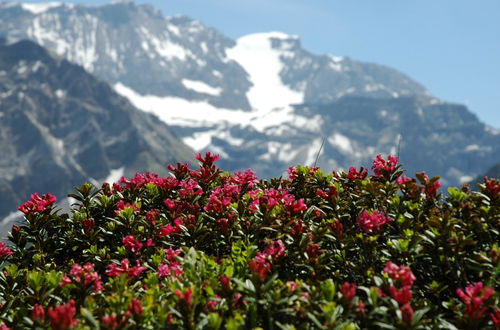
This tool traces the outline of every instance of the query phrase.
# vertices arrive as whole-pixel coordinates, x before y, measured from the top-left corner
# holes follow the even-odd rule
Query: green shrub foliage
[[[218,156],[208,153],[196,157],[201,166],[193,170],[188,164],[168,165],[172,175],[164,178],[147,172],[111,185],[105,183],[100,189],[86,183],[69,196],[73,202],[72,210],[65,214],[55,206],[55,196],[33,194],[30,200],[18,208],[25,214],[26,224],[13,227],[9,238],[12,244],[1,244],[0,317],[4,328],[90,328],[117,329],[131,328],[200,329],[254,329],[461,328],[499,328],[500,220],[500,181],[486,178],[479,191],[450,188],[446,198],[440,193],[438,177],[429,178],[423,172],[412,178],[405,177],[396,157],[375,158],[371,174],[363,168],[327,174],[316,168],[298,166],[288,169],[288,177],[260,181],[251,170],[231,174],[220,171],[215,164]]]

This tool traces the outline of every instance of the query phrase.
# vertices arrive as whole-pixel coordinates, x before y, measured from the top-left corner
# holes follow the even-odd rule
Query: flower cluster
[[[185,329],[298,328],[490,328],[499,327],[500,315],[497,279],[500,256],[498,179],[485,179],[478,193],[467,187],[449,189],[449,196],[439,193],[439,178],[419,173],[405,176],[396,156],[375,157],[371,170],[364,167],[326,173],[318,168],[299,165],[289,168],[288,177],[259,180],[251,169],[230,174],[216,167],[217,154],[196,155],[199,165],[193,168],[187,163],[166,166],[171,173],[165,176],[148,172],[98,187],[85,183],[72,196],[75,200],[68,213],[53,207],[54,196],[34,194],[31,200],[20,207],[25,213],[27,221],[12,228],[9,245],[0,242],[0,328],[67,328],[140,329],[165,328]]]
[[[357,223],[362,230],[367,233],[375,232],[379,230],[387,223],[388,223],[394,220],[387,216],[381,210],[380,212],[375,210],[369,212],[365,209],[359,216],[357,219]]]
[[[392,155],[388,155],[388,159],[387,160],[383,159],[382,155],[380,154],[379,153],[373,161],[372,169],[374,172],[374,176],[377,177],[381,177],[385,176],[389,177],[396,171],[398,164],[398,157]]]
[[[42,212],[51,207],[56,201],[56,197],[49,193],[44,194],[40,197],[38,193],[31,194],[30,200],[22,204],[18,208],[18,210],[25,214],[23,215],[28,215],[35,212]]]
[[[488,286],[485,287],[481,281],[473,285],[471,284],[465,288],[465,292],[461,289],[457,289],[456,292],[465,305],[464,314],[466,318],[473,320],[479,319],[483,318],[488,310],[487,302],[490,298],[494,292],[493,288]]]
[[[403,319],[408,325],[412,323],[414,311],[410,304],[412,297],[411,289],[416,279],[409,267],[403,265],[399,266],[390,261],[387,262],[383,271],[387,274],[392,281],[391,285],[389,287],[389,292],[392,298],[396,300],[399,304]]]
[[[251,272],[255,275],[262,281],[264,281],[268,273],[271,268],[271,263],[279,259],[284,255],[286,250],[285,246],[281,240],[276,240],[278,241],[273,242],[265,248],[264,252],[260,252],[249,262],[248,266]]]
[[[101,277],[94,269],[94,264],[86,263],[83,267],[78,264],[74,264],[70,270],[69,274],[64,274],[61,280],[61,286],[65,286],[71,284],[83,284],[84,287],[89,287],[91,284],[93,287],[93,292],[98,293],[104,289],[103,284]]]

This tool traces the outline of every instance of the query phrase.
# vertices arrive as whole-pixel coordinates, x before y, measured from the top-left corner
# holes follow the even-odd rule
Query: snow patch
[[[46,3],[22,3],[21,6],[25,11],[29,11],[37,15],[47,11],[52,8],[59,7],[63,5],[62,3],[58,2],[50,2]]]
[[[124,174],[124,167],[122,167],[115,169],[111,169],[109,174],[104,181],[105,182],[112,184],[113,183],[117,183],[121,178]]]
[[[272,48],[272,38],[285,39],[295,38],[280,32],[270,32],[272,33],[252,34],[238,39],[235,47],[227,50],[226,52],[228,60],[233,60],[240,64],[248,74],[253,85],[247,93],[247,97],[251,105],[255,109],[270,110],[276,108],[281,108],[293,104],[303,103],[304,97],[304,93],[293,90],[282,82],[280,75],[283,68],[283,64],[280,58],[283,54],[282,50]]]
[[[63,90],[59,89],[58,88],[55,92],[56,97],[62,99],[60,98],[65,98],[66,96],[66,94],[67,92]]]
[[[466,146],[464,150],[467,152],[476,151],[481,149],[482,148],[478,145],[476,144],[472,144],[467,146]]]
[[[193,80],[184,79],[180,82],[187,88],[193,90],[199,93],[212,95],[215,96],[219,96],[223,89],[219,88],[213,87],[201,81],[197,81]]]
[[[475,178],[473,176],[463,175],[465,176],[461,176],[459,179],[460,184],[462,184],[470,182]]]
[[[243,127],[250,126],[259,132],[264,132],[266,129],[288,123],[295,125],[303,125],[308,122],[309,128],[314,129],[321,123],[321,118],[317,116],[311,119],[296,115],[291,107],[287,107],[271,110],[260,109],[252,111],[245,111],[237,109],[233,109],[217,108],[207,102],[201,101],[189,101],[185,99],[174,97],[161,97],[153,95],[141,95],[130,88],[118,82],[114,87],[119,94],[128,98],[134,106],[144,111],[154,113],[163,121],[169,125],[176,125],[194,127],[214,127],[225,124],[228,125],[234,125]]]

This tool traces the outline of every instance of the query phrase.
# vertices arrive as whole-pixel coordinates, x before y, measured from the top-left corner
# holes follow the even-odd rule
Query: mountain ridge
[[[24,9],[21,4],[0,5],[0,34],[12,40],[20,38],[32,38],[61,55],[83,65],[95,74],[110,83],[118,93],[128,98],[138,109],[155,114],[174,129],[184,142],[197,151],[213,151],[221,154],[224,168],[231,171],[253,166],[260,176],[271,177],[287,167],[299,163],[311,166],[324,138],[327,142],[319,160],[325,169],[334,170],[367,164],[378,153],[394,153],[402,136],[401,154],[416,155],[408,158],[407,168],[427,171],[435,175],[443,175],[443,185],[458,185],[500,160],[496,149],[498,131],[481,123],[462,106],[443,102],[430,94],[423,86],[406,75],[386,66],[330,55],[316,55],[303,48],[298,37],[276,32],[255,34],[232,40],[216,30],[186,16],[166,17],[149,5],[137,5],[132,2],[120,2],[97,7],[73,6],[49,7],[35,13]],[[340,125],[340,118],[330,115],[332,111],[346,116]],[[403,134],[405,130],[419,145],[414,144]],[[445,135],[451,133],[460,144]],[[435,164],[427,159],[440,159]],[[441,112],[450,113],[447,118]]]
[[[11,44],[0,44],[0,116],[2,120],[0,127],[0,151],[3,156],[0,162],[0,216],[5,215],[35,192],[51,192],[62,200],[71,188],[86,181],[102,182],[114,171],[120,170],[121,174],[130,175],[138,171],[152,170],[166,173],[165,165],[169,162],[191,159],[192,151],[176,138],[175,134],[154,116],[135,109],[128,100],[120,96],[106,83],[93,77],[81,67],[58,57],[54,57],[42,47],[31,41],[24,40]]]

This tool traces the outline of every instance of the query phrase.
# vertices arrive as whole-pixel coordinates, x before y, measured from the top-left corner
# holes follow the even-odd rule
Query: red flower
[[[222,274],[219,276],[219,280],[221,284],[222,290],[225,292],[229,292],[231,289],[231,277],[224,274]]]
[[[337,236],[341,237],[343,234],[343,226],[339,219],[336,219],[336,220],[330,223],[329,224],[330,227],[333,233]]]
[[[404,286],[400,289],[399,290],[395,287],[390,285],[389,290],[390,292],[392,297],[400,304],[405,304],[411,301],[412,299],[411,287],[409,286]]]
[[[31,195],[30,200],[22,204],[17,209],[26,215],[36,212],[41,212],[45,210],[49,207],[56,202],[56,197],[49,193],[41,195],[43,196],[41,197],[37,194],[39,193],[35,193]]]
[[[271,265],[267,260],[268,255],[261,253],[257,253],[256,257],[255,257],[250,261],[248,265],[251,272],[255,275],[262,281],[264,281],[271,267]]]
[[[500,329],[500,309],[494,309],[490,315],[490,317],[492,321],[495,325],[497,329]]]
[[[45,311],[42,305],[36,304],[33,307],[31,314],[31,318],[35,320],[36,319],[40,320],[40,321],[44,322],[45,318]]]
[[[383,211],[379,212],[375,210],[370,213],[365,209],[358,218],[357,222],[360,227],[364,232],[369,233],[374,231],[378,231],[383,225],[389,222],[393,221],[393,219],[385,215]]]
[[[372,169],[374,172],[374,176],[377,177],[381,177],[385,176],[389,177],[396,170],[398,163],[398,157],[392,155],[388,155],[388,161],[384,160],[381,154],[378,154],[373,161],[373,164]]]
[[[416,278],[409,267],[403,265],[399,266],[390,261],[387,262],[383,271],[389,275],[391,279],[396,282],[401,286],[412,286]]]
[[[60,285],[64,287],[69,284],[75,283],[82,283],[86,288],[92,284],[94,288],[93,292],[97,293],[104,289],[102,280],[99,274],[94,271],[94,264],[86,263],[83,267],[78,264],[74,264],[70,272],[71,278],[65,273],[61,279],[62,283]]]
[[[309,258],[316,258],[320,253],[320,247],[318,244],[314,243],[310,244],[306,247],[306,252]]]
[[[205,157],[202,157],[200,153],[195,156],[196,159],[202,163],[202,165],[207,166],[211,166],[212,164],[220,159],[220,156],[217,154],[211,154],[211,152],[206,152]]]
[[[413,309],[410,304],[407,303],[400,308],[401,314],[402,312],[402,317],[403,321],[409,325],[411,325],[413,318],[414,313]]]
[[[274,260],[281,258],[284,254],[286,250],[284,243],[280,240],[277,240],[272,243],[265,248],[264,253],[264,254],[268,255]]]
[[[151,209],[153,210],[149,210],[146,214],[146,220],[151,226],[155,226],[158,219],[158,216],[160,212],[160,210],[156,209]]]
[[[143,313],[143,308],[141,303],[140,300],[136,299],[137,298],[132,298],[131,302],[128,307],[128,310],[132,313],[136,315],[142,315]]]
[[[135,253],[135,252],[139,252],[143,247],[143,243],[137,241],[133,235],[129,235],[125,237],[122,240],[123,243],[126,248]]]
[[[68,329],[72,326],[77,325],[77,319],[75,319],[76,309],[76,305],[74,300],[70,300],[69,302],[63,305],[59,305],[54,308],[48,308],[48,314],[50,318],[52,329],[59,330],[63,330]]]
[[[221,297],[217,295],[215,297],[211,299],[207,302],[206,306],[208,310],[212,310],[212,311],[216,309],[220,301]]]
[[[349,307],[351,305],[352,301],[356,295],[357,286],[354,283],[344,282],[342,286],[341,287],[341,291],[342,295],[345,299]]]
[[[140,211],[140,206],[136,203],[134,202],[132,206],[130,203],[126,203],[122,200],[120,200],[117,204],[117,208],[115,211],[115,215],[117,216],[121,215],[124,210],[127,209],[131,208],[133,209],[133,213],[137,215]]]
[[[464,303],[466,305],[464,313],[465,317],[471,319],[480,319],[484,316],[488,309],[488,307],[484,305],[486,301],[490,298],[494,291],[492,287],[484,287],[482,282],[479,282],[474,285],[469,285],[465,288],[465,292],[461,289],[457,289],[456,292],[457,294]]]
[[[179,298],[179,302],[180,302],[184,301],[187,305],[189,309],[190,308],[192,307],[192,290],[191,288],[187,288],[184,292],[179,291],[181,290],[176,289],[174,292],[175,295]]]
[[[89,218],[82,220],[82,226],[84,230],[85,233],[87,233],[91,231],[95,226],[95,221],[92,219],[87,219]]]
[[[297,236],[303,233],[304,233],[307,228],[303,225],[303,221],[300,219],[298,219],[291,224],[291,230],[290,234],[293,236]]]
[[[9,256],[13,254],[13,251],[8,247],[7,246],[4,242],[0,242],[0,257],[7,256]]]
[[[360,169],[358,172],[355,167],[350,167],[347,177],[348,178],[352,180],[362,180],[366,178],[368,173],[368,170],[363,167],[360,167]]]
[[[120,263],[121,267],[114,263],[109,264],[105,272],[107,276],[114,277],[119,276],[124,273],[125,273],[130,277],[134,277],[140,275],[143,271],[147,269],[146,267],[140,265],[140,263],[137,259],[137,263],[136,266],[130,267],[130,263],[128,259],[123,259]]]
[[[500,180],[499,180],[492,178],[484,177],[484,181],[485,189],[486,194],[493,198],[497,196],[500,192]]]

